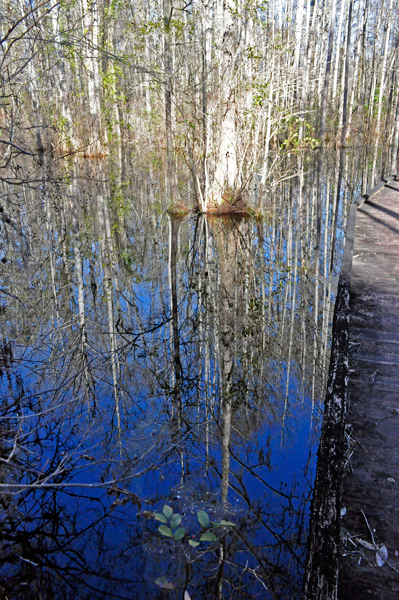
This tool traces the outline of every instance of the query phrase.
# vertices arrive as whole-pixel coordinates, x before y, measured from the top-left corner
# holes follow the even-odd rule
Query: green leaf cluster
[[[182,516],[178,513],[174,513],[173,509],[166,504],[163,508],[162,513],[154,513],[154,518],[162,524],[158,527],[158,531],[164,536],[179,541],[183,539],[186,533],[185,528],[181,526]],[[194,548],[198,546],[202,542],[213,542],[217,540],[215,533],[212,530],[222,527],[235,527],[235,524],[230,521],[222,519],[219,523],[210,520],[209,516],[203,509],[197,512],[197,519],[202,529],[202,532],[198,541],[194,539],[189,539],[189,545]]]
[[[184,537],[185,533],[185,528],[180,526],[182,519],[181,515],[173,512],[173,510],[169,505],[164,505],[162,513],[155,513],[154,518],[163,524],[158,527],[158,531],[164,536],[167,537],[172,538],[176,541],[180,541]]]

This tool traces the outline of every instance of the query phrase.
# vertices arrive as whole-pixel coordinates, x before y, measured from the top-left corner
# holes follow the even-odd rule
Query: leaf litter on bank
[[[388,551],[384,543],[378,550],[377,548],[376,557],[376,563],[377,567],[381,567],[384,565],[388,558]]]

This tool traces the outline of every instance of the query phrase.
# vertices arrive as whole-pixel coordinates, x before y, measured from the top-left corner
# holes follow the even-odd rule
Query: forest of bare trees
[[[357,147],[365,186],[396,170],[399,128],[397,3],[390,1],[359,0],[246,2],[229,0],[202,1],[166,0],[156,2],[83,0],[79,2],[2,2],[1,9],[1,126],[2,170],[20,153],[48,152],[60,157],[74,152],[93,157],[112,156],[117,174],[122,176],[127,159],[133,158],[135,165],[162,177],[166,206],[179,211],[197,205],[202,212],[241,210],[248,204],[247,192],[251,185],[257,188],[257,199],[250,202],[252,210],[264,210],[264,192],[283,178],[303,171],[307,149]]]
[[[310,506],[329,357],[331,326],[347,210],[355,195],[397,169],[399,131],[398,6],[395,0],[266,0],[161,0],[73,0],[32,2],[0,0],[0,529],[0,599],[27,600],[136,598],[197,598],[225,600],[301,598]],[[162,537],[154,516],[169,504],[184,524],[185,536],[179,540]],[[198,509],[213,517],[210,544],[199,543]]]

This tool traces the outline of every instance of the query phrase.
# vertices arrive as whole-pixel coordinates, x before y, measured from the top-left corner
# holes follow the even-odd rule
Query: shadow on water
[[[313,257],[315,219],[311,207],[312,187],[306,188],[299,207],[294,185],[281,186],[271,199],[267,219],[201,217],[172,218],[159,213],[146,202],[131,202],[127,192],[114,194],[106,172],[88,180],[75,164],[66,190],[49,181],[38,188],[15,194],[15,209],[7,243],[8,270],[4,272],[1,300],[1,507],[0,596],[8,599],[117,598],[182,598],[186,589],[191,598],[299,598],[301,593],[323,392],[328,368],[329,339],[335,287],[327,272],[315,281]],[[328,266],[330,241],[326,232],[323,259]]]

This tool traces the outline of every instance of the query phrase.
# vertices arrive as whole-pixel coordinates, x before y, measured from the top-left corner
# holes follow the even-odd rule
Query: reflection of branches
[[[17,296],[7,291],[2,288],[0,289],[0,293],[4,294],[15,299],[16,300],[20,303],[23,308],[24,306],[24,304],[21,299]]]
[[[279,589],[293,595],[302,565],[301,545],[306,527],[306,500],[304,491],[284,492],[267,483],[274,447],[267,445],[271,455],[262,463],[259,447],[266,424],[272,437],[281,416],[287,377],[285,337],[280,334],[288,322],[293,325],[293,341],[298,347],[289,376],[293,386],[290,426],[300,403],[294,386],[313,366],[309,357],[302,363],[302,340],[312,339],[311,306],[299,324],[294,316],[298,308],[278,290],[279,281],[289,279],[283,224],[277,241],[268,223],[212,223],[212,234],[205,218],[181,221],[179,251],[170,257],[176,279],[168,286],[167,223],[148,220],[148,209],[134,203],[134,213],[118,221],[119,233],[114,235],[112,213],[107,224],[98,215],[109,208],[106,172],[78,163],[73,168],[73,184],[64,189],[69,176],[50,178],[53,167],[31,176],[31,189],[25,184],[14,204],[21,208],[21,229],[32,247],[27,269],[17,269],[9,276],[9,289],[21,302],[5,299],[4,339],[15,340],[14,357],[4,366],[6,376],[0,383],[3,403],[0,409],[0,493],[6,506],[2,530],[20,546],[18,561],[37,563],[39,586],[59,579],[52,597],[63,600],[63,587],[73,590],[64,598],[79,597],[79,589],[88,583],[86,594],[131,598],[131,586],[125,596],[112,586],[123,585],[123,569],[136,569],[138,597],[144,597],[157,569],[168,569],[206,597],[232,598],[279,597]],[[217,531],[220,543],[208,551],[189,548],[187,538],[177,547],[160,541],[152,513],[160,502],[176,505],[188,523],[201,505],[218,518],[222,512],[237,523],[237,533]],[[173,413],[173,333],[178,342],[181,366],[179,423]],[[116,383],[124,406],[118,436],[114,424],[112,355],[119,361]],[[226,469],[225,506],[219,504],[223,460],[220,441],[224,437],[234,470]],[[42,182],[46,182],[46,198],[54,274],[50,274],[48,235],[43,231]],[[9,242],[12,258],[17,263],[22,252],[11,231]],[[84,369],[95,384],[93,396],[86,403]],[[302,299],[307,282],[299,277],[289,283],[298,286],[297,298]],[[97,191],[102,194],[102,207],[83,199],[83,190],[89,200]],[[231,419],[224,428],[226,390]],[[56,290],[60,314],[55,317],[52,287]],[[82,356],[82,326],[84,321],[86,358]],[[16,549],[9,547],[0,559],[5,561]],[[246,437],[244,450],[234,430]],[[23,569],[35,566],[15,566],[21,582]],[[24,512],[17,523],[12,510]],[[259,466],[250,456],[258,450]],[[263,293],[268,281],[270,296]],[[109,342],[110,334],[115,337],[113,348]],[[25,307],[24,323],[20,303]],[[173,314],[175,331],[170,326]]]
[[[157,331],[162,328],[171,321],[171,318],[166,319],[162,322],[148,329],[143,330],[138,333],[134,334],[130,328],[123,327],[120,316],[117,321],[115,327],[117,331],[126,342],[127,342],[125,346],[120,346],[118,351],[122,351],[131,346],[135,346],[139,338],[149,334]],[[133,339],[129,340],[126,336],[129,335],[134,335]]]
[[[301,558],[297,555],[288,541],[284,539],[283,535],[279,533],[276,529],[272,529],[272,527],[262,518],[260,510],[253,509],[251,500],[246,489],[243,485],[242,481],[238,481],[241,485],[241,490],[231,482],[229,482],[229,487],[245,501],[249,509],[252,509],[255,516],[259,523],[262,524],[265,529],[276,541],[280,545],[285,547],[293,556],[298,563],[301,564]],[[221,479],[221,473],[215,467],[215,470]],[[287,507],[286,511],[290,511],[292,509]],[[280,511],[282,506],[279,506]]]
[[[82,597],[79,591],[89,590],[100,597],[105,583],[112,582],[112,588],[107,595],[113,598],[130,598],[128,591],[132,578],[125,578],[115,570],[116,560],[121,550],[126,552],[126,548],[116,546],[117,553],[113,555],[111,548],[107,548],[107,543],[104,536],[106,523],[111,519],[106,496],[97,498],[98,509],[93,513],[89,523],[84,523],[86,502],[94,503],[92,498],[82,496],[50,495],[31,491],[19,504],[20,509],[32,513],[32,505],[35,509],[35,518],[26,519],[21,511],[18,523],[11,519],[2,521],[2,551],[0,555],[0,562],[5,566],[9,563],[9,568],[2,569],[1,585],[14,598],[19,597],[40,598],[47,591],[46,597],[59,598],[70,598],[71,591],[74,597]],[[113,525],[118,527],[118,519],[112,518]],[[13,557],[18,557],[23,563],[17,563]]]
[[[265,480],[255,473],[253,469],[250,465],[246,465],[243,461],[239,459],[238,455],[231,449],[231,455],[237,463],[241,465],[241,467],[250,473],[250,475],[257,479],[259,481],[267,488],[276,494],[283,497],[288,500],[290,509],[294,510],[292,503],[292,499],[299,499],[299,497],[292,494],[289,495],[284,493],[282,490],[278,490],[270,485]],[[240,480],[241,485],[243,480]]]

